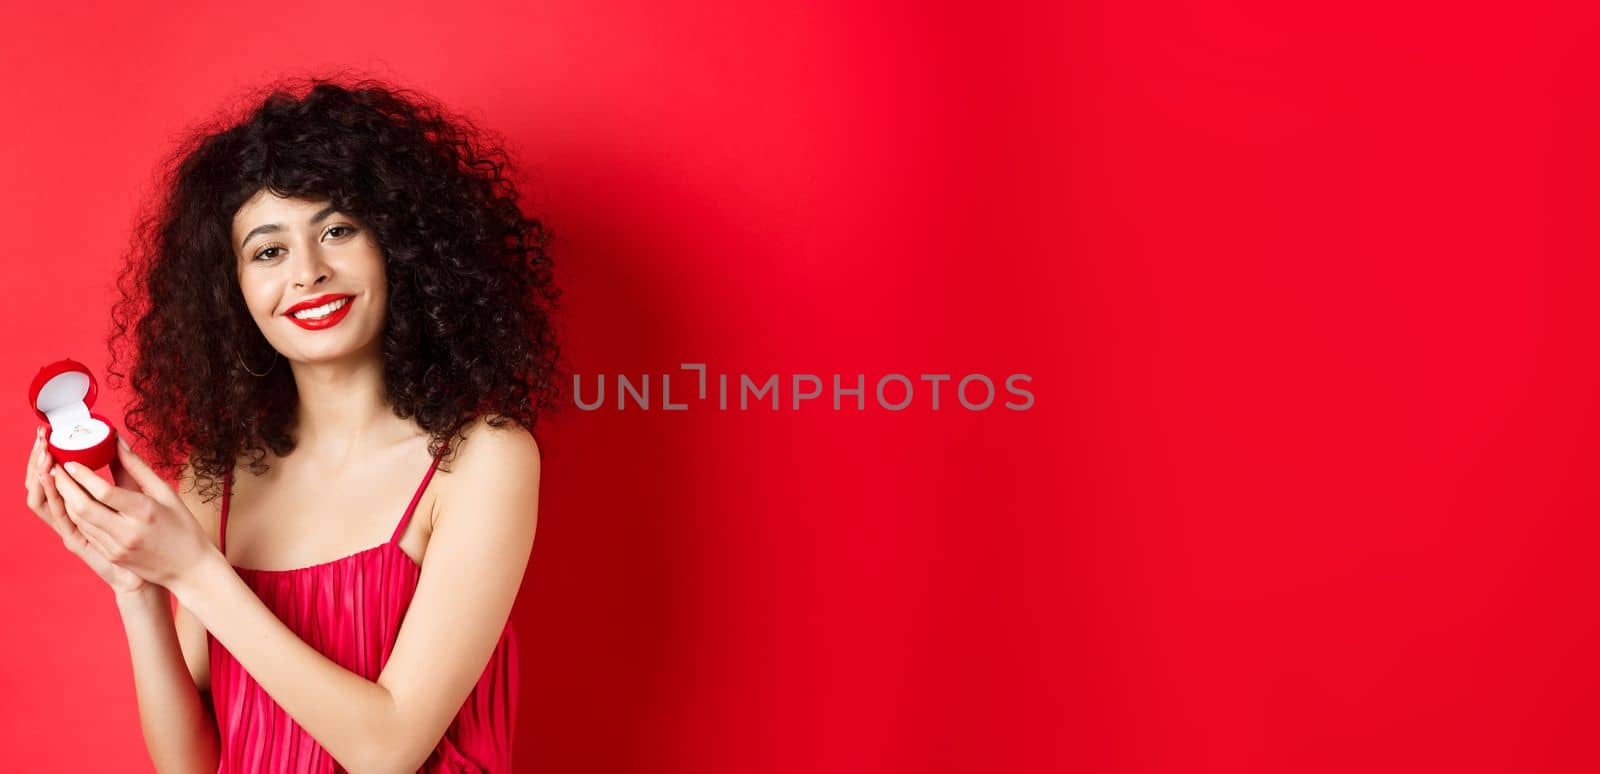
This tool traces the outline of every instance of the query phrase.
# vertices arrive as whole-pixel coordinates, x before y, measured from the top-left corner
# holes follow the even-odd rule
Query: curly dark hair
[[[559,296],[547,250],[551,233],[520,208],[503,143],[425,95],[365,77],[344,84],[339,77],[299,76],[274,82],[248,95],[242,119],[225,114],[193,131],[161,166],[156,192],[137,221],[113,310],[108,373],[113,385],[126,380],[133,390],[124,421],[149,447],[149,462],[170,478],[187,465],[206,501],[219,495],[221,478],[247,452],[252,473],[265,472],[266,447],[283,457],[297,445],[291,431],[299,397],[289,367],[254,376],[239,363],[270,363],[277,356],[245,306],[230,240],[232,218],[242,204],[263,188],[281,196],[328,201],[368,225],[385,259],[389,302],[382,343],[386,397],[397,417],[414,419],[430,435],[429,452],[449,457],[464,428],[479,416],[496,428],[514,422],[532,432],[539,414],[558,406],[560,354],[551,313]]]

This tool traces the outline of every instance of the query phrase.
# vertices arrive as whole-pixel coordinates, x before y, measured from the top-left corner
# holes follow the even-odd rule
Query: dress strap
[[[225,553],[225,537],[231,488],[232,470],[225,470],[223,494],[220,515],[218,535],[219,552]]]
[[[415,509],[440,462],[441,456],[435,455],[428,470],[414,494],[407,508],[389,541],[397,544],[407,525]]]

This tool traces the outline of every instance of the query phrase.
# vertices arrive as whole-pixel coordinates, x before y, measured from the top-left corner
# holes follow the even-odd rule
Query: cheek
[[[240,288],[247,308],[253,317],[260,319],[270,318],[274,312],[274,303],[270,288],[257,284],[243,281]]]
[[[385,264],[380,256],[368,264],[365,282],[370,294],[377,299],[383,299],[387,297],[388,283]]]

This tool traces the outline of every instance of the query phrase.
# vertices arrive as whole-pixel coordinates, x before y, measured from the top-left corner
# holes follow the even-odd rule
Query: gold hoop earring
[[[236,348],[236,358],[241,366],[248,372],[257,377],[262,377],[268,374],[276,364],[279,354],[274,350],[272,363],[267,370],[261,373],[256,373],[245,364]]]

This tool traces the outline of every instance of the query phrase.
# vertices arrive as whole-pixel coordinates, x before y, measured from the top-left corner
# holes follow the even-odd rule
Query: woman
[[[76,465],[54,466],[39,441],[29,461],[28,504],[114,591],[129,641],[144,737],[158,771],[509,771],[518,684],[517,642],[509,618],[534,541],[541,455],[532,434],[537,415],[555,405],[558,352],[549,312],[556,300],[542,224],[522,213],[501,149],[423,96],[375,82],[314,79],[277,85],[243,117],[203,129],[175,155],[154,213],[142,224],[113,315],[111,376],[131,360],[129,427],[150,446],[151,463],[123,444],[111,468],[115,485]],[[176,473],[176,490],[157,471]]]

